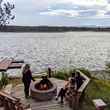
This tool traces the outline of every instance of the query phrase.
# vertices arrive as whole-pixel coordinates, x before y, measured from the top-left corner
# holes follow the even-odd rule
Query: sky
[[[13,11],[13,12],[15,15],[15,19],[9,24],[14,25],[33,26],[45,25],[52,26],[110,26],[110,0],[14,0],[16,1],[12,0],[15,4],[15,8]]]

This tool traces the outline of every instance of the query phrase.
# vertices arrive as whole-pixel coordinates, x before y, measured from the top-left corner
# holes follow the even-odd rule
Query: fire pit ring
[[[38,101],[42,101],[51,100],[55,95],[56,97],[57,91],[57,85],[53,82],[51,80],[52,86],[50,89],[46,90],[40,90],[35,87],[37,83],[38,85],[39,81],[34,81],[36,82],[32,82],[30,86],[30,93],[32,98],[37,100]]]

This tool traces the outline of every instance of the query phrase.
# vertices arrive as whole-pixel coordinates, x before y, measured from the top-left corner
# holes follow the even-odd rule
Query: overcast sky
[[[14,12],[16,17],[15,20],[10,24],[17,25],[27,25],[36,26],[41,25],[62,26],[90,26],[88,25],[95,26],[95,25],[102,26],[110,26],[110,0],[15,0],[15,8],[13,14]],[[14,0],[10,0],[12,1]]]

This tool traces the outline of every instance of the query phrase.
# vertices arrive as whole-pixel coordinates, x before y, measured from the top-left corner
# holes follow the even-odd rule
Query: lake
[[[105,68],[105,63],[110,61],[110,33],[104,32],[66,32],[62,33],[0,33],[0,58],[11,57],[18,59],[24,59],[26,63],[27,63],[31,64],[32,70],[32,71],[36,72],[40,72],[43,71],[49,66],[54,69],[70,68],[77,67],[83,67],[92,70],[101,70]]]

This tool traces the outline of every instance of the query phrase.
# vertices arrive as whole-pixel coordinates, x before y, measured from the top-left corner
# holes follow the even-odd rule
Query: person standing
[[[52,71],[50,67],[48,67],[48,77],[51,78],[52,77],[51,72],[52,74]]]
[[[31,69],[30,71],[30,66],[31,65],[27,64],[23,67],[22,74],[22,80],[24,84],[24,88],[25,98],[28,98],[29,96],[29,88],[30,86],[31,80],[35,81],[33,77],[32,76]]]

